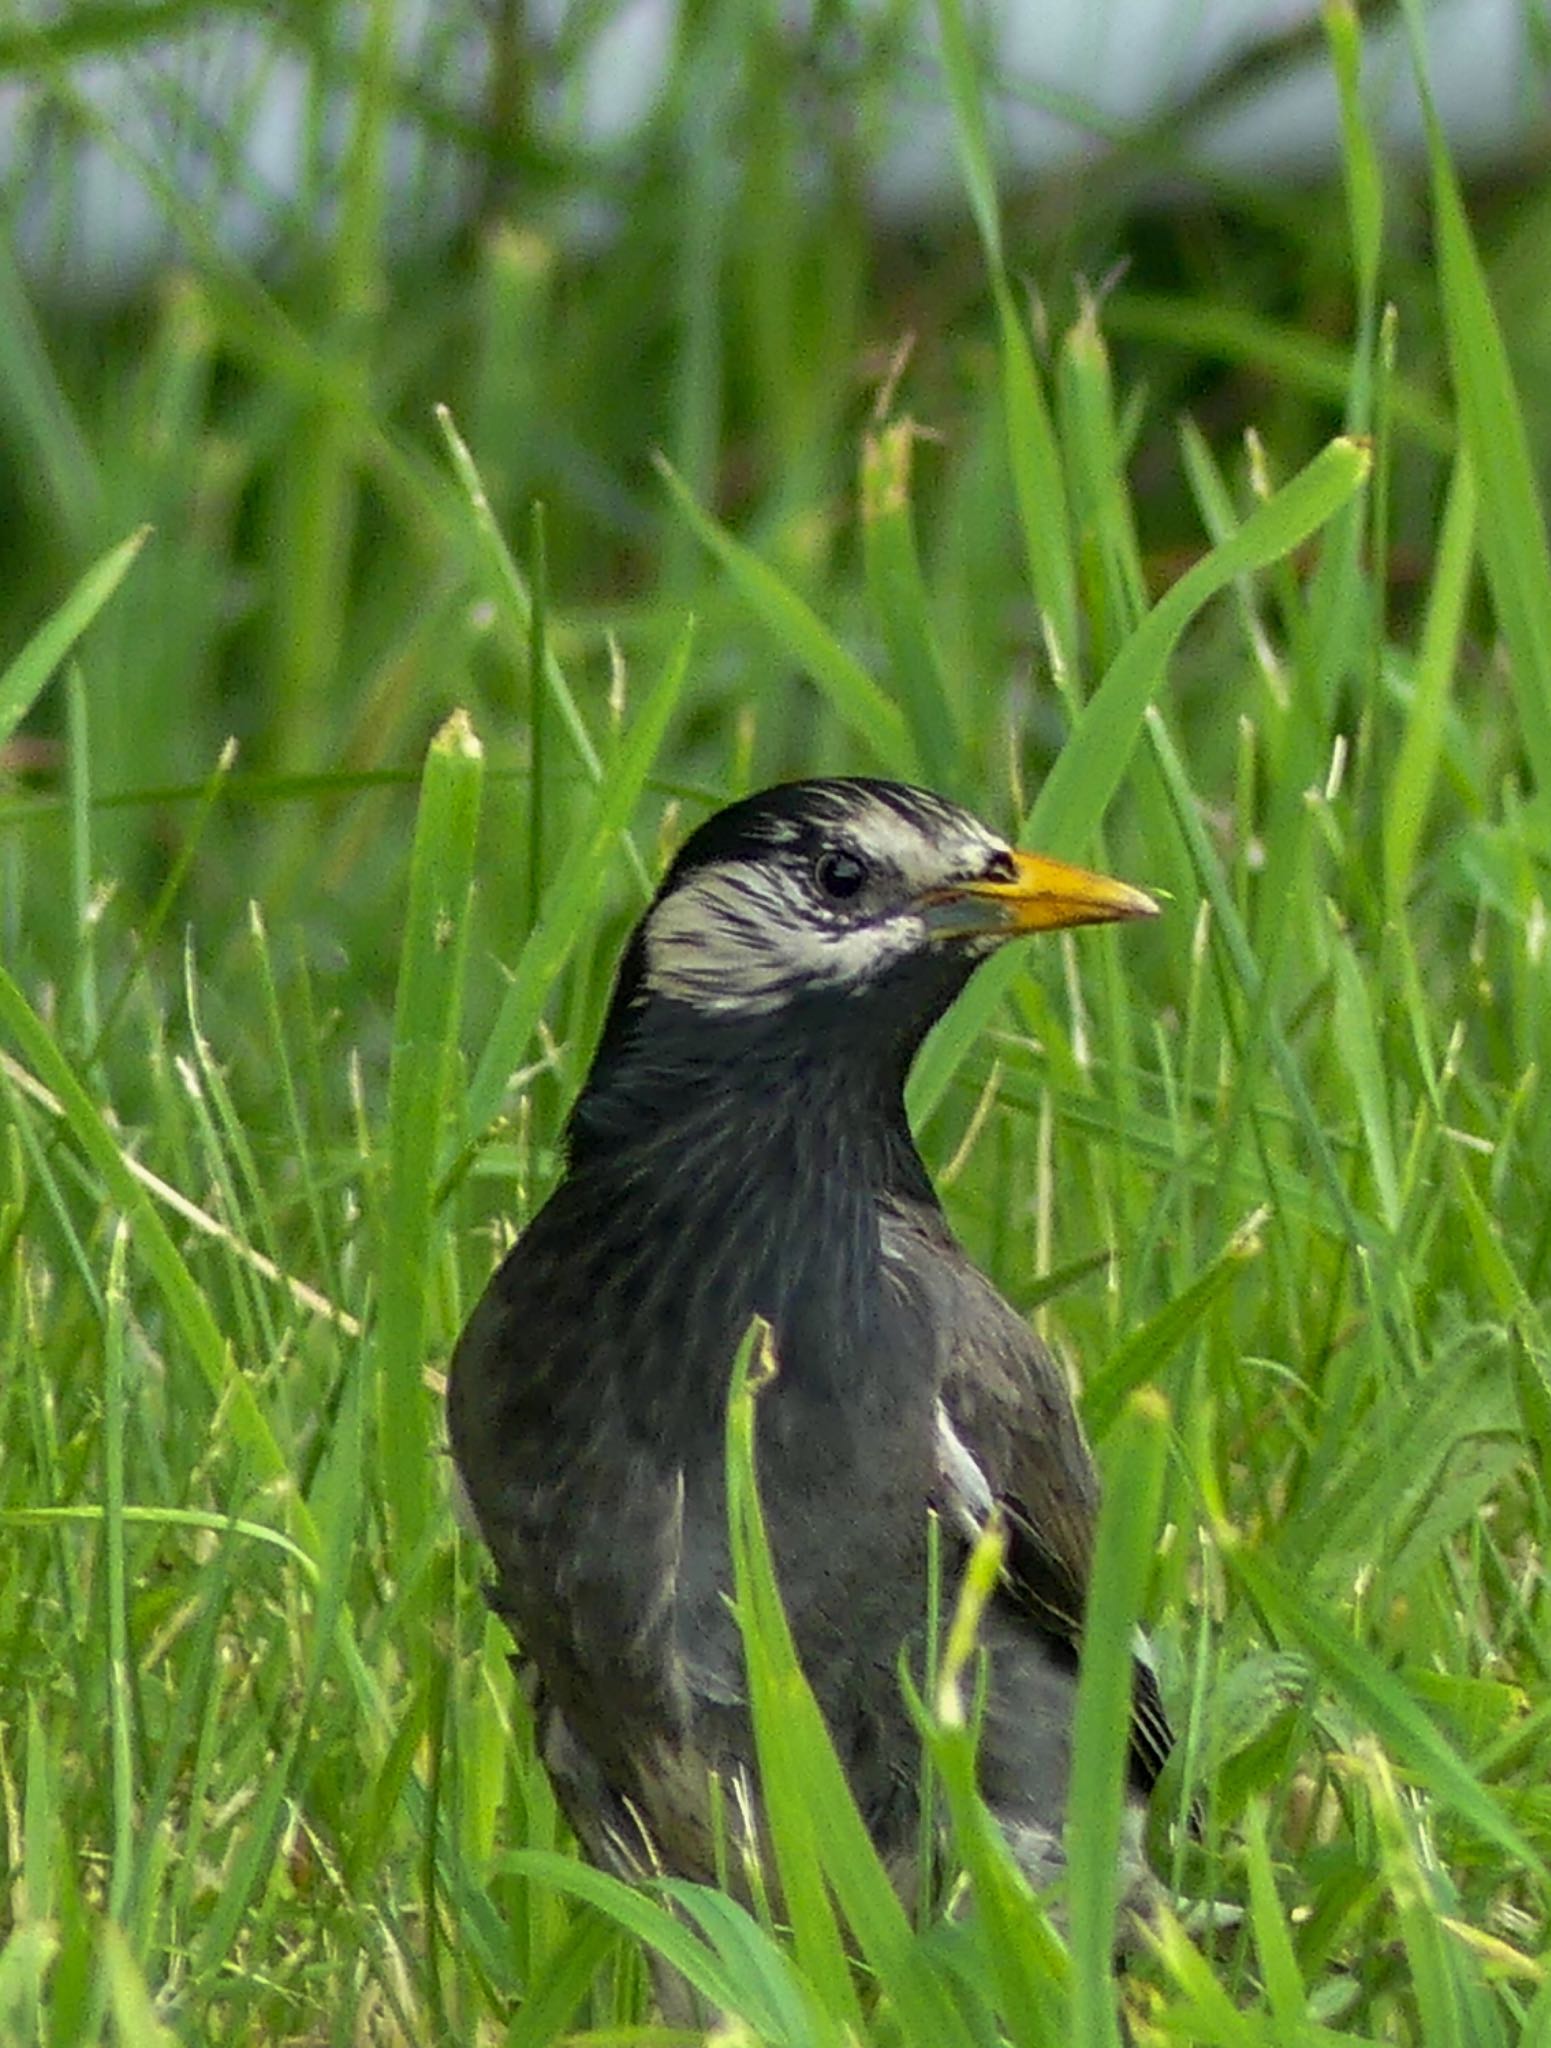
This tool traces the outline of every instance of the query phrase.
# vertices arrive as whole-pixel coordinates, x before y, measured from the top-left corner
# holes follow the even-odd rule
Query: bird
[[[777,1369],[757,1400],[757,1473],[779,1586],[801,1662],[878,1852],[904,1891],[918,1862],[920,1749],[899,1682],[901,1647],[921,1639],[932,1515],[947,1598],[993,1511],[1006,1531],[1005,1567],[981,1624],[989,1671],[978,1761],[981,1793],[1032,1884],[1059,1879],[1077,1667],[1100,1490],[1064,1369],[954,1238],[906,1119],[904,1087],[918,1047],[991,952],[1028,933],[1156,915],[1141,889],[1013,846],[954,801],[896,781],[838,776],[782,783],[717,810],[686,838],[625,946],[590,1070],[567,1120],[562,1175],[495,1272],[461,1334],[448,1371],[447,1420],[456,1479],[494,1566],[490,1602],[509,1623],[533,1694],[537,1740],[565,1814],[589,1857],[613,1870],[713,1880],[717,1859],[711,1775],[748,1787],[755,1750],[731,1588],[724,1439],[732,1362],[754,1317],[768,1324]],[[1170,1750],[1171,1732],[1149,1661],[1137,1655],[1128,1766],[1133,1823]]]

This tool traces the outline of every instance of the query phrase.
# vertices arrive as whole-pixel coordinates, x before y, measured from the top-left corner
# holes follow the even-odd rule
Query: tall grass
[[[972,221],[891,246],[860,198],[867,131],[841,116],[900,78],[884,24],[803,55],[746,7],[710,8],[632,165],[591,167],[616,206],[608,249],[578,253],[500,196],[461,247],[396,271],[383,240],[384,121],[404,101],[374,9],[339,206],[296,271],[257,276],[224,257],[196,216],[180,276],[116,319],[64,315],[0,265],[1,734],[0,1209],[0,2040],[37,2043],[657,2040],[645,1957],[660,1952],[747,2040],[1060,2043],[1115,2038],[1109,1943],[1126,1623],[1142,1607],[1182,1742],[1153,1805],[1153,1858],[1175,1901],[1138,1940],[1120,1991],[1132,2039],[1230,2045],[1551,2040],[1551,1599],[1545,1573],[1551,1452],[1551,1006],[1546,999],[1547,413],[1522,393],[1500,283],[1551,209],[1543,175],[1473,209],[1435,133],[1422,182],[1387,174],[1362,110],[1357,23],[1335,4],[1325,22],[1345,90],[1341,187],[1262,204],[1227,191],[1185,225],[1121,215],[1096,176],[1048,261],[1038,210],[998,189],[994,108],[958,7],[944,0],[941,43]],[[971,1250],[1074,1362],[1108,1490],[1080,1754],[1067,1945],[974,1800],[972,1612],[908,1683],[972,1905],[912,1924],[883,1885],[785,1637],[748,1472],[757,1390],[732,1404],[736,1556],[780,1892],[624,1886],[576,1861],[446,1488],[438,1391],[448,1348],[501,1247],[555,1181],[559,1127],[599,1028],[613,957],[671,842],[712,803],[780,774],[832,768],[920,774],[1069,857],[1100,859],[1165,896],[1155,927],[1027,949],[987,970],[926,1051],[912,1089],[922,1141]],[[46,43],[20,36],[0,58],[69,97]],[[1138,273],[1105,296],[1072,284],[1131,253]],[[872,403],[907,324],[916,353]]]

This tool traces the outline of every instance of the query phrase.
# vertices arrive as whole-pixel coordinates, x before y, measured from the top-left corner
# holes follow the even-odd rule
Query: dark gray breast
[[[746,1102],[731,1129],[726,1106],[708,1100],[667,1145],[611,1150],[606,1170],[573,1169],[505,1261],[460,1343],[451,1374],[449,1413],[454,1453],[499,1575],[501,1603],[583,1744],[624,1770],[644,1738],[678,1739],[741,1695],[741,1654],[729,1610],[723,1432],[733,1355],[754,1313],[772,1323],[779,1371],[758,1397],[757,1446],[761,1491],[784,1598],[804,1664],[843,1750],[880,1756],[880,1800],[909,1740],[895,1672],[901,1636],[925,1614],[925,1510],[934,1474],[938,1345],[918,1290],[902,1288],[881,1255],[878,1203],[825,1117],[781,1116],[777,1091],[768,1109]]]

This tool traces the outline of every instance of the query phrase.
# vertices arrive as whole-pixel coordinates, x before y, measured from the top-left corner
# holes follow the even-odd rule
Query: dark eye
[[[1017,867],[1010,852],[999,850],[990,857],[985,868],[983,879],[1000,882],[1011,882],[1017,879]]]
[[[815,877],[821,890],[832,899],[844,900],[855,896],[869,877],[866,864],[854,854],[844,851],[829,851],[819,857],[815,866]]]

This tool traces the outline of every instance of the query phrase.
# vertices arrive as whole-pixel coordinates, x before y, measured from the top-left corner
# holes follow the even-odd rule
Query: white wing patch
[[[977,1541],[993,1512],[994,1502],[988,1482],[979,1464],[957,1433],[943,1403],[936,1402],[936,1438],[938,1470],[942,1482],[945,1504],[952,1517],[971,1541]]]

